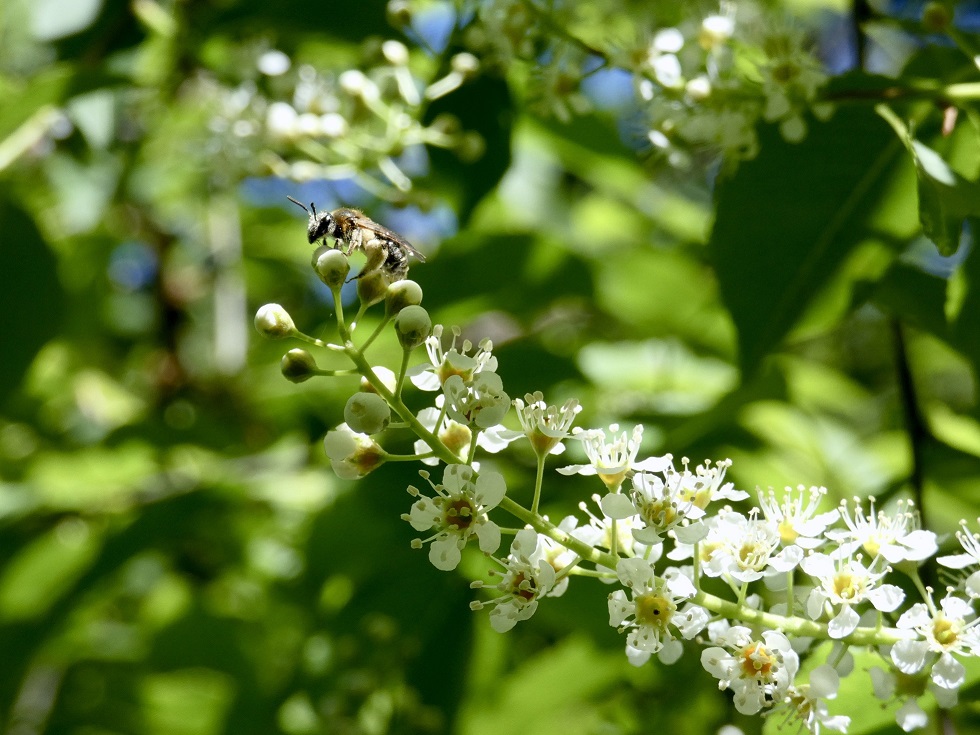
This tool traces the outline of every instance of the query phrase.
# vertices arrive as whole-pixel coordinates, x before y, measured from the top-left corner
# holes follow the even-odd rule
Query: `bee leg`
[[[363,245],[362,249],[367,259],[360,272],[354,279],[359,279],[376,271],[385,262],[387,255],[387,248],[385,242],[377,238],[373,238]]]

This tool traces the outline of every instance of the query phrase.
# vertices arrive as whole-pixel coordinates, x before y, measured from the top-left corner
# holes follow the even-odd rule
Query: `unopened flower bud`
[[[385,297],[385,302],[386,316],[390,317],[394,316],[407,306],[417,305],[421,303],[423,295],[421,287],[414,281],[406,279],[394,283],[390,285]]]
[[[357,279],[357,291],[358,297],[362,304],[365,308],[373,305],[383,300],[389,287],[388,281],[383,273],[379,271],[375,271]]]
[[[288,351],[283,357],[281,363],[281,371],[284,377],[294,383],[300,383],[309,379],[318,373],[318,367],[312,355],[307,350],[297,348]]]
[[[424,343],[431,332],[432,326],[431,319],[427,311],[419,305],[410,305],[400,310],[395,319],[395,329],[400,343],[405,350],[413,349]]]
[[[409,55],[407,47],[399,41],[393,40],[387,40],[382,45],[382,52],[387,61],[396,66],[402,66],[408,63]]]
[[[473,162],[479,160],[484,154],[486,150],[486,144],[483,136],[474,131],[468,131],[461,136],[454,150],[458,158],[465,162]]]
[[[356,393],[348,400],[344,410],[345,422],[353,431],[370,435],[378,433],[384,430],[390,422],[391,414],[389,406],[381,397],[374,393]]]
[[[325,451],[336,474],[343,479],[358,479],[370,473],[385,461],[385,453],[379,445],[366,435],[352,431],[348,425],[341,425],[338,429],[328,432],[324,440]]]
[[[393,371],[383,366],[374,366],[372,369],[376,376],[389,391],[394,392],[397,384],[397,378]],[[368,392],[377,393],[375,387],[370,383],[366,377],[362,377],[360,381],[360,390],[363,392]]]
[[[734,21],[731,17],[724,15],[713,15],[704,18],[698,35],[698,40],[701,46],[706,50],[711,50],[727,42],[734,32]]]
[[[947,29],[952,19],[950,10],[945,3],[936,1],[926,3],[923,10],[922,23],[925,29],[931,32],[942,32]]]
[[[278,339],[290,336],[296,332],[296,327],[289,313],[279,304],[272,303],[261,306],[255,315],[254,323],[258,332],[264,336],[273,339]]]
[[[390,0],[386,7],[386,13],[388,21],[392,26],[396,28],[409,25],[412,20],[412,8],[409,0]]]
[[[341,250],[320,245],[314,252],[312,263],[314,270],[323,283],[333,290],[341,288],[346,280],[350,270],[348,258]]]
[[[451,60],[451,66],[454,71],[465,76],[469,76],[475,73],[479,68],[479,61],[475,56],[469,53],[463,52],[453,56]]]

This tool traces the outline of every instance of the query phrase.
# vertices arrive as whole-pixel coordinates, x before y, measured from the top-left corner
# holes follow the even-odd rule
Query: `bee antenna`
[[[310,207],[311,207],[313,216],[316,217],[317,215],[314,202],[311,202]]]
[[[309,215],[310,210],[304,205],[292,197],[287,195],[287,199],[304,209]],[[313,213],[315,216],[315,207]],[[311,205],[312,207],[312,202]]]

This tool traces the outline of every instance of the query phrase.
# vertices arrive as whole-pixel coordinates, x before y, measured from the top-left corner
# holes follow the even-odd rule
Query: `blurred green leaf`
[[[871,298],[884,310],[905,323],[927,331],[940,338],[945,338],[948,332],[945,308],[947,293],[947,280],[928,274],[917,268],[902,262],[895,262],[879,281],[871,286]],[[860,290],[854,294],[860,299]]]
[[[1,407],[19,386],[26,371],[35,355],[45,343],[61,331],[64,312],[64,293],[58,275],[56,261],[32,218],[0,189],[0,229],[3,233],[3,253],[6,265],[0,270],[0,290],[4,295],[4,323],[0,333],[0,401]]]
[[[448,114],[459,121],[462,130],[471,131],[481,137],[484,150],[477,160],[461,160],[456,152],[435,148],[430,150],[432,170],[431,177],[439,188],[445,192],[449,200],[454,202],[461,221],[466,222],[474,208],[486,194],[495,187],[509,167],[511,158],[511,135],[514,113],[510,89],[503,79],[486,74],[464,85],[454,95],[433,102],[425,119],[429,122],[440,114]]]
[[[716,194],[717,214],[710,241],[710,252],[721,287],[722,296],[731,313],[739,333],[739,363],[747,375],[757,369],[764,356],[773,351],[856,246],[868,235],[868,217],[885,191],[884,186],[900,148],[889,136],[883,122],[867,109],[843,107],[826,123],[814,122],[805,145],[784,142],[774,126],[760,130],[762,150],[758,157],[740,165],[736,172],[719,180]]]
[[[924,233],[936,244],[941,254],[950,256],[958,249],[965,218],[980,215],[980,183],[968,180],[958,174],[933,150],[917,140],[911,139],[906,142],[915,163],[918,178],[919,214]]]

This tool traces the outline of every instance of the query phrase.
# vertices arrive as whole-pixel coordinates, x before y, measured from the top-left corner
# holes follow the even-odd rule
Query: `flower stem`
[[[539,504],[543,482],[543,476],[545,464],[545,456],[539,453],[537,456],[537,465],[534,492],[531,508],[532,515],[538,515]]]

